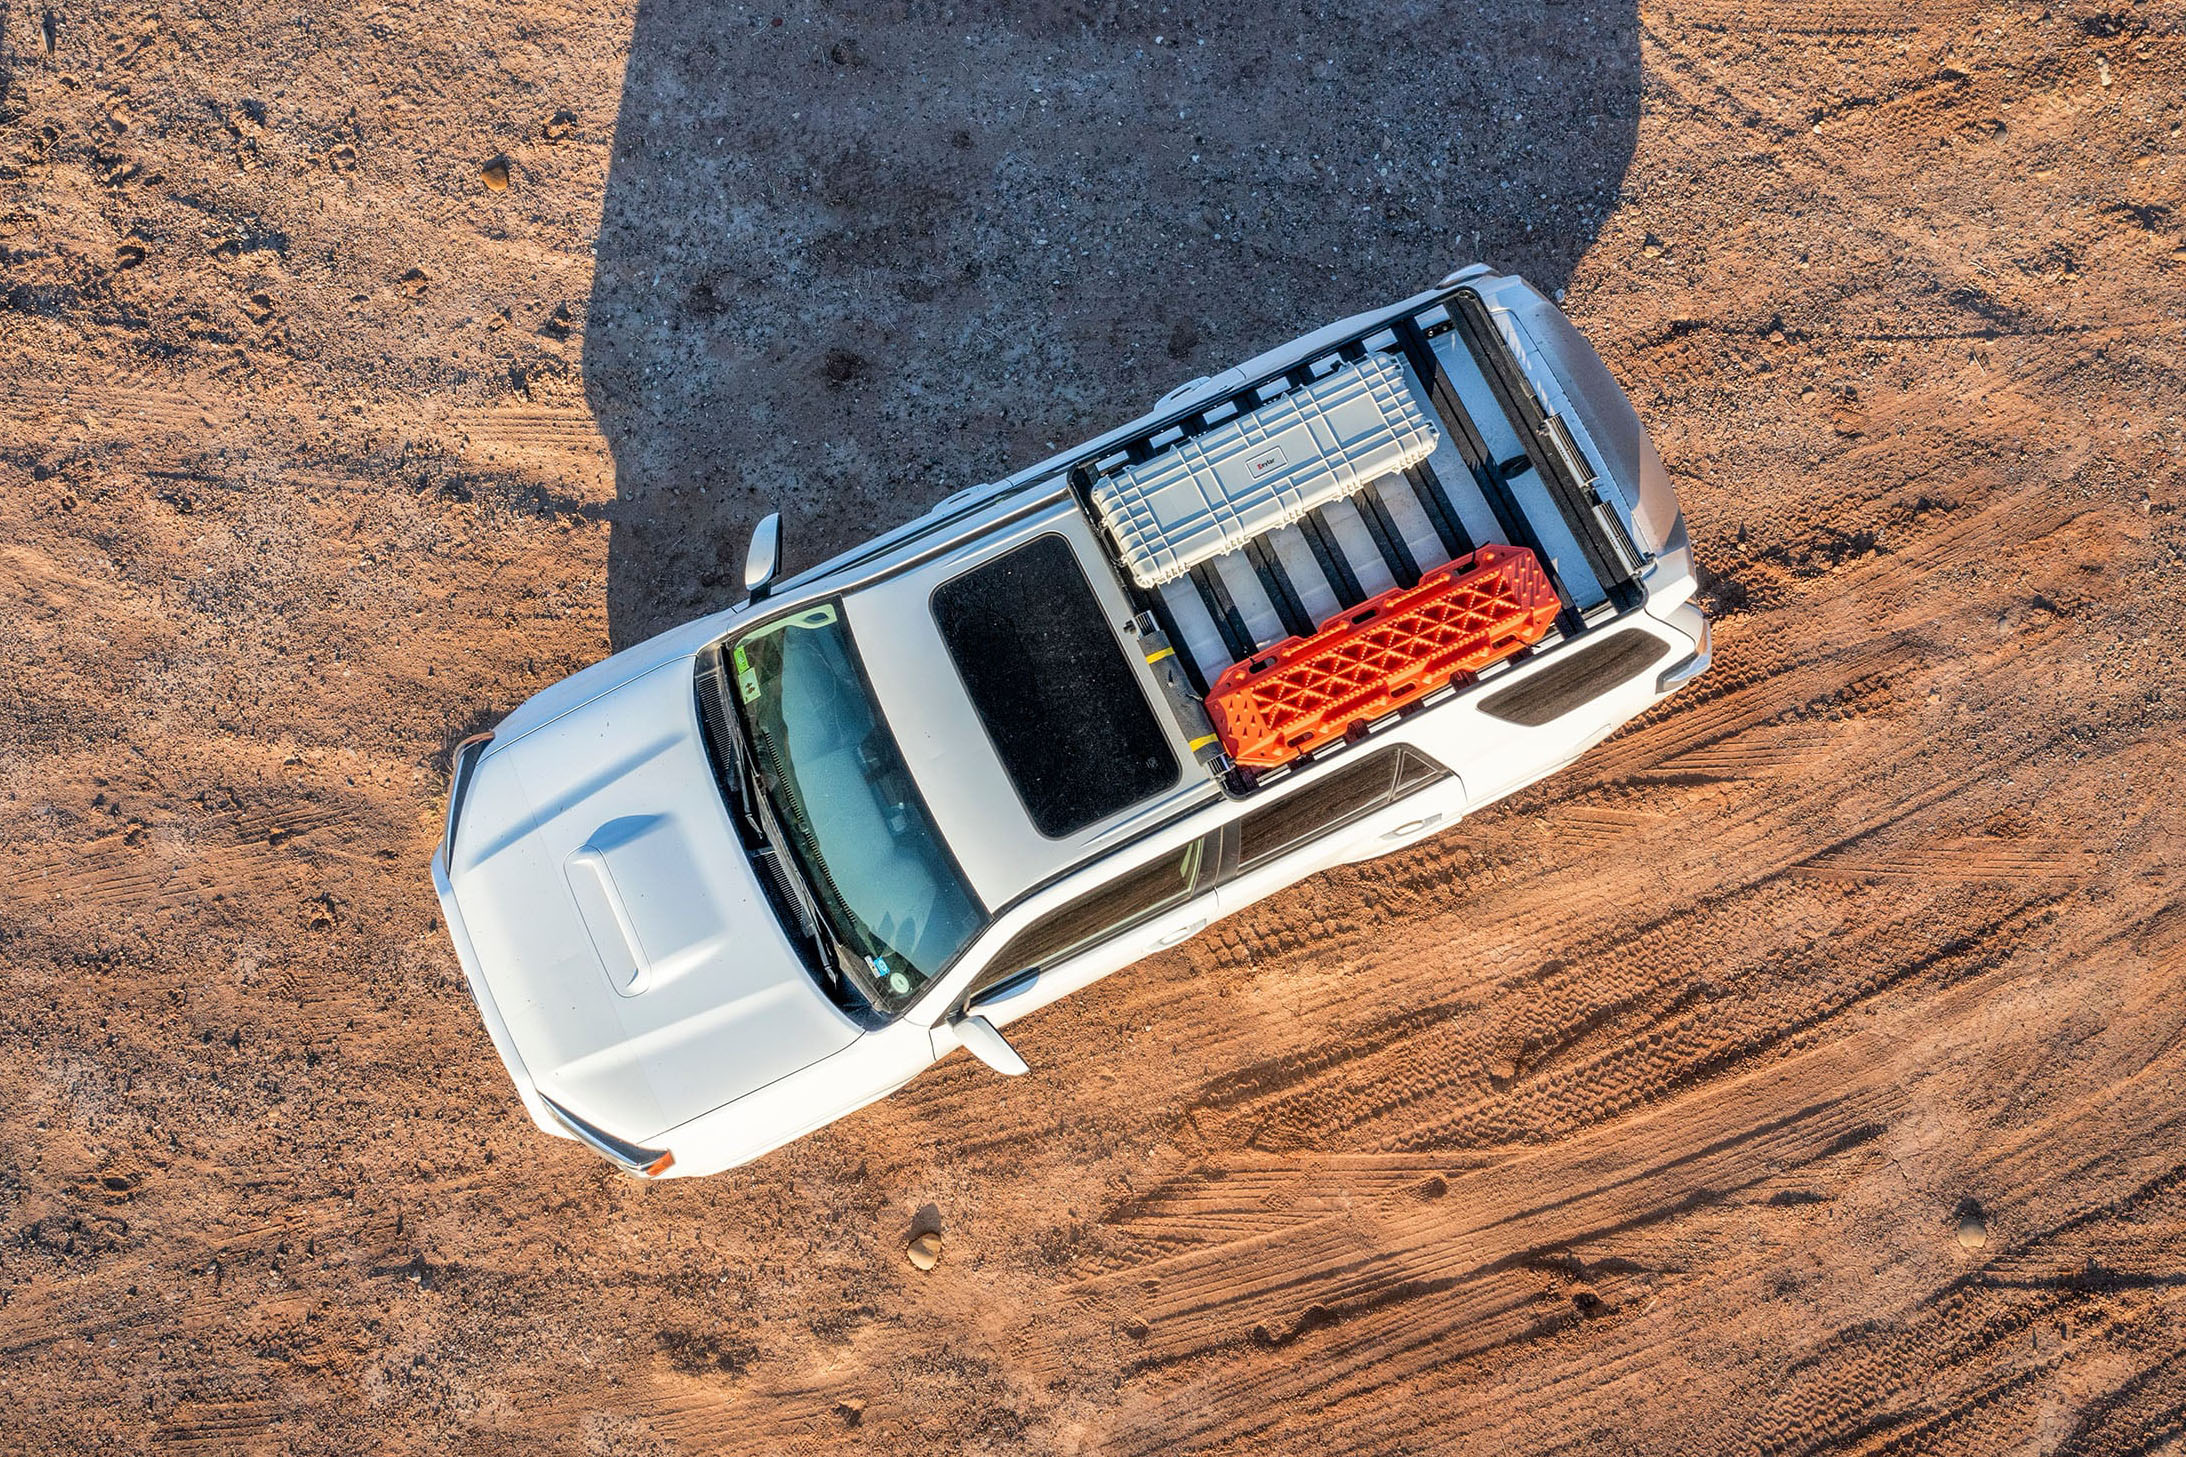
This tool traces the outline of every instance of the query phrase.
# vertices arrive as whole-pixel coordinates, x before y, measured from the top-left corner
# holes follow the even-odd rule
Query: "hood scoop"
[[[726,929],[715,903],[705,894],[693,844],[674,813],[622,816],[597,827],[564,861],[565,879],[610,984],[620,996],[633,998],[709,966],[717,966],[726,946]]]
[[[618,994],[630,998],[644,993],[651,980],[651,964],[611,870],[605,851],[590,842],[569,855],[564,872],[582,919],[610,983]]]

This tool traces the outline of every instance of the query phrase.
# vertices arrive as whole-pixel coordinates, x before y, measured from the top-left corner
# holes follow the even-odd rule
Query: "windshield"
[[[874,700],[837,604],[826,603],[765,623],[735,642],[728,665],[760,781],[837,949],[837,961],[874,1006],[889,1013],[899,1011],[956,957],[985,923],[986,915],[938,833]]]

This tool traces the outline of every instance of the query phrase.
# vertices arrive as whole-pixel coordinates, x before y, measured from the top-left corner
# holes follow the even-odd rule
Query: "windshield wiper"
[[[789,837],[778,817],[771,787],[745,737],[745,728],[731,710],[735,780],[752,819],[768,846],[751,852],[755,858],[763,854],[770,874],[792,902],[799,928],[812,943],[822,970],[841,998],[854,999],[858,1010],[871,1010],[876,1004],[877,987],[869,986],[862,975],[864,960],[856,950],[836,934],[805,871],[790,848]]]
[[[716,666],[710,686],[720,711],[714,717],[721,726],[719,753],[726,761],[723,786],[734,794],[736,816],[765,843],[761,846],[746,845],[746,851],[760,866],[761,873],[782,895],[797,930],[811,943],[819,969],[840,998],[850,997],[869,1007],[872,998],[854,979],[846,985],[842,958],[856,954],[836,939],[822,914],[815,893],[788,848],[787,837],[775,815],[772,800],[746,736],[740,714],[728,696],[726,676]]]
[[[768,862],[780,871],[779,880],[794,897],[800,925],[814,945],[823,969],[840,994],[855,999],[863,1010],[874,1007],[874,992],[857,973],[864,963],[858,953],[834,932],[801,865],[789,849],[787,836],[777,818],[770,790],[755,764],[749,764],[749,785],[763,833],[768,841]]]

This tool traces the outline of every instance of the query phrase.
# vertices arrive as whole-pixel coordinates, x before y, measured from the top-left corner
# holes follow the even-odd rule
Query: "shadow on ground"
[[[1634,145],[1641,83],[1633,0],[1489,0],[1478,7],[1218,5],[1186,16],[1106,4],[984,5],[761,9],[697,0],[644,0],[638,12],[616,130],[585,335],[585,387],[615,457],[618,491],[607,591],[616,648],[739,597],[736,566],[751,522],[770,508],[783,512],[792,571],[919,512],[927,503],[1134,415],[1171,387],[1348,312],[1402,296],[1476,256],[1559,289],[1615,199]]]

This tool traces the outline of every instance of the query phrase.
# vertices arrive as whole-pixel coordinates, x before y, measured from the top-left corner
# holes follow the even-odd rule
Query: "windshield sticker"
[[[906,995],[912,990],[913,982],[907,974],[899,970],[892,970],[881,956],[868,954],[865,959],[869,968],[880,983],[886,986],[898,996]]]
[[[732,651],[741,698],[744,703],[752,703],[760,697],[761,691],[758,675],[749,662],[745,647],[741,643]]]

